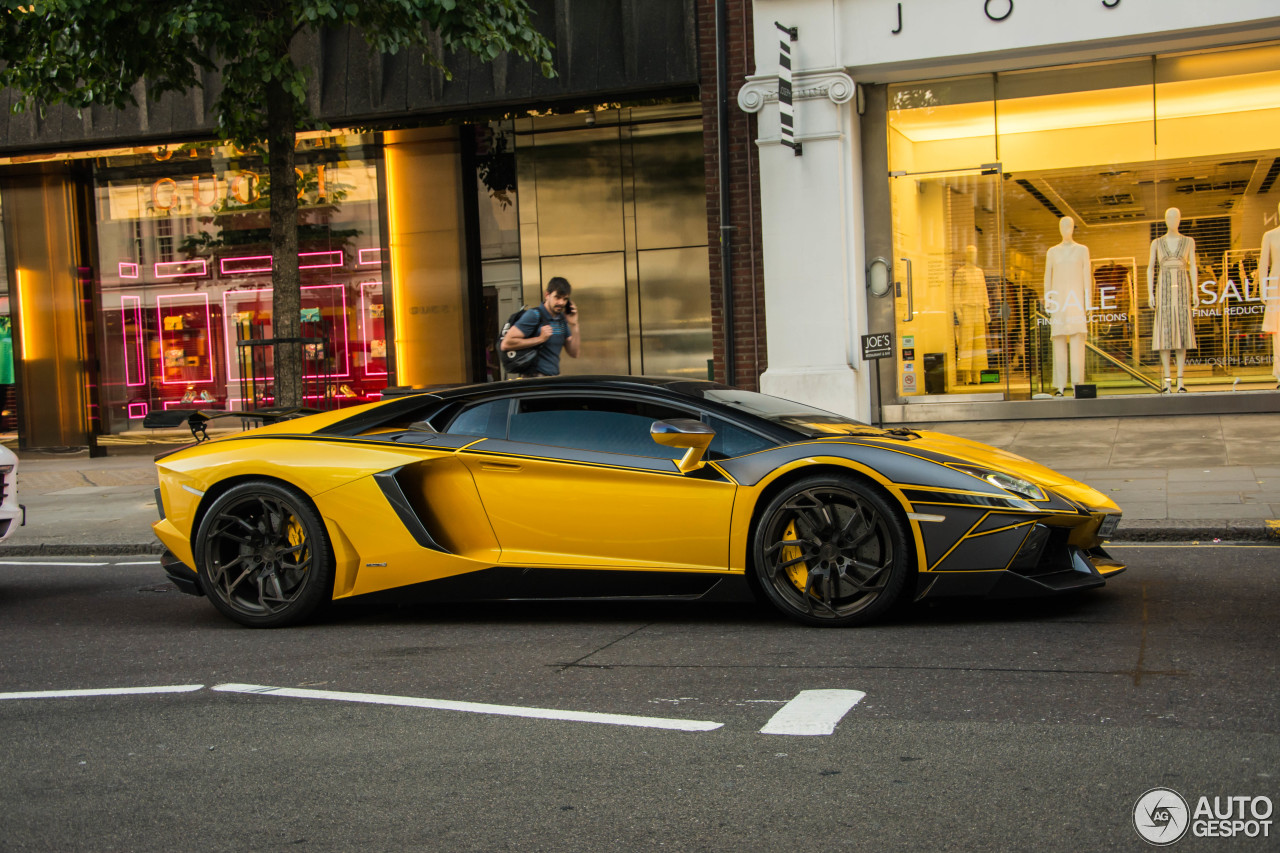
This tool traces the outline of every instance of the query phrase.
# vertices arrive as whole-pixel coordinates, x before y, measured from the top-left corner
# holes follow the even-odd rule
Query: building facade
[[[309,103],[314,114],[337,130],[302,134],[297,143],[305,402],[319,409],[377,400],[388,385],[423,386],[501,379],[493,340],[508,314],[540,299],[544,282],[560,274],[572,281],[585,341],[582,358],[561,362],[565,372],[725,377],[730,358],[745,366],[736,379],[752,388],[762,351],[755,348],[760,283],[757,194],[747,189],[728,212],[718,205],[722,181],[748,182],[755,156],[744,133],[730,164],[716,143],[722,113],[741,129],[753,120],[732,106],[751,55],[743,2],[622,2],[584,14],[572,0],[535,2],[539,27],[556,43],[557,79],[545,80],[523,61],[456,58],[451,81],[413,57],[371,55],[357,33],[323,33],[304,42],[298,52],[312,67]],[[154,411],[194,408],[245,410],[272,402],[272,277],[268,238],[267,171],[260,157],[215,140],[209,106],[218,81],[206,78],[208,88],[145,102],[134,110],[36,111],[0,115],[0,396],[0,432],[16,433],[22,447],[93,446],[98,437],[136,431]],[[737,84],[732,91],[717,78],[722,55]],[[735,233],[735,251],[720,251],[724,234]],[[722,262],[736,284],[721,285]],[[723,328],[725,296],[733,320]]]
[[[901,422],[974,418],[1275,409],[1277,377],[1280,284],[1263,242],[1279,242],[1280,186],[1280,16],[1267,0],[971,0],[755,0],[755,69],[738,96],[742,110],[758,115],[769,358],[761,389],[855,416]],[[781,125],[778,94],[783,42],[790,58],[794,126]],[[892,334],[891,356],[864,362],[862,337]]]

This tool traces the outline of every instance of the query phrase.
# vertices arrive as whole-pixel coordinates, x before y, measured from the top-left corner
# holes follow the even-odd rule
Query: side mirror
[[[675,463],[680,473],[689,473],[706,465],[702,458],[715,436],[715,431],[699,420],[682,418],[665,421],[656,421],[651,425],[650,434],[656,443],[668,447],[683,448],[687,450],[683,457]]]

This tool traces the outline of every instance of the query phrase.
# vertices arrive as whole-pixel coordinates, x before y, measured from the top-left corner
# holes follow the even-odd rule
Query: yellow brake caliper
[[[295,548],[304,543],[305,539],[305,532],[302,526],[296,518],[291,516],[289,522],[287,532],[287,539],[291,548]],[[293,557],[293,561],[295,565],[303,562],[307,557],[305,548],[296,553]]]
[[[785,571],[793,584],[798,590],[805,591],[808,581],[809,569],[806,562],[799,562],[787,567]],[[784,564],[802,557],[803,553],[800,547],[793,545],[783,547],[780,556],[780,561]],[[788,524],[783,536],[784,540],[798,540],[798,534],[794,520]]]

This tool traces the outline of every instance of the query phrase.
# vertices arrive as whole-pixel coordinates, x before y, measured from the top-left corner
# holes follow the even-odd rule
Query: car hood
[[[919,431],[920,438],[911,446],[955,457],[961,460],[1011,473],[1044,487],[1052,489],[1060,495],[1094,508],[1103,509],[1112,508],[1116,506],[1110,498],[1090,486],[1043,465],[1013,453],[976,441],[944,433],[929,431]]]
[[[880,439],[887,446],[892,446],[907,452],[926,452],[951,458],[955,461],[1006,472],[1052,490],[1062,496],[1095,509],[1116,511],[1118,507],[1109,497],[1088,485],[1022,456],[976,441],[945,433],[926,430],[898,431],[868,430],[862,437]]]

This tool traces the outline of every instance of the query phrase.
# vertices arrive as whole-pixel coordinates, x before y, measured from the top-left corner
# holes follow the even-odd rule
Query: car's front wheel
[[[334,557],[323,522],[304,495],[283,484],[267,480],[240,483],[217,498],[200,524],[196,545],[197,573],[202,589],[218,610],[237,622],[252,627],[280,627],[305,620],[333,595]]]
[[[789,617],[806,624],[835,627],[864,624],[882,615],[900,596],[911,572],[912,558],[905,527],[886,498],[877,489],[852,476],[835,474],[813,476],[791,484],[770,501],[759,517],[753,540],[754,569],[759,587],[769,601]]]

